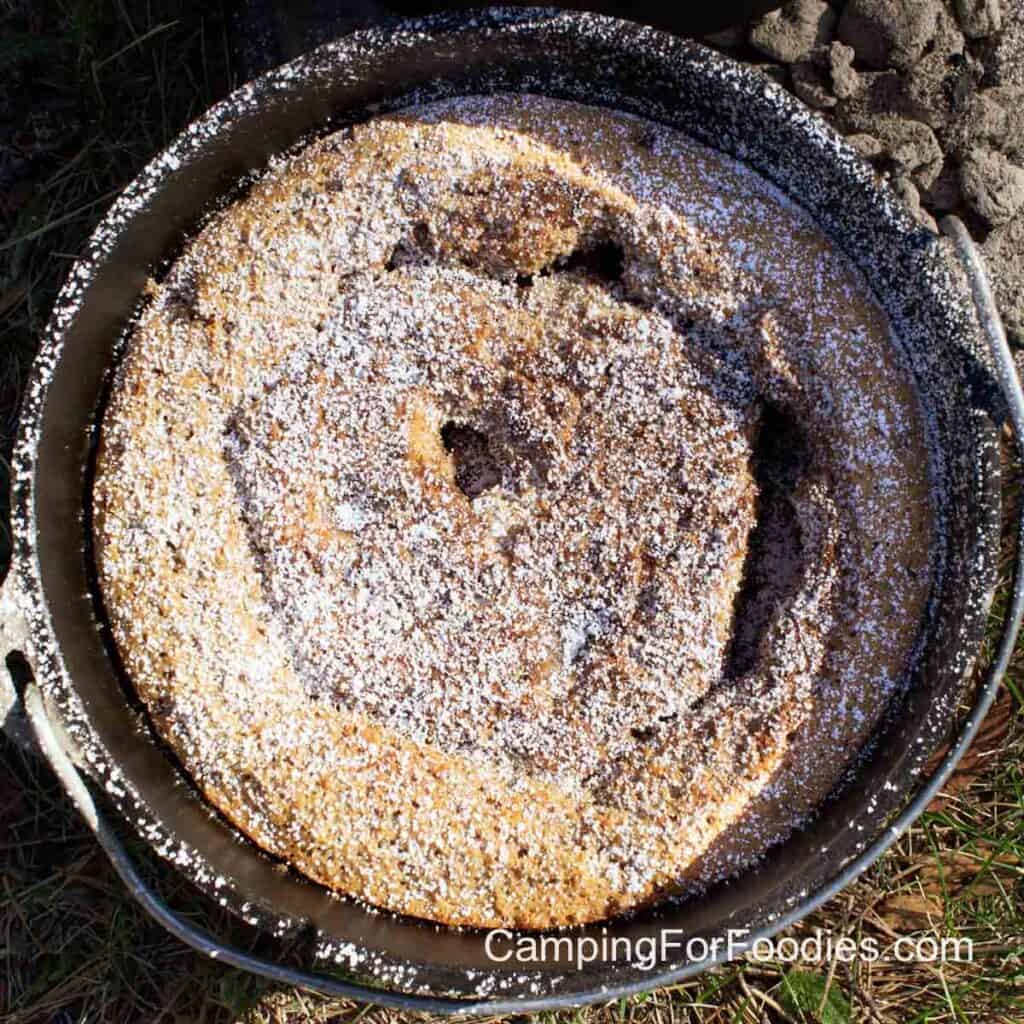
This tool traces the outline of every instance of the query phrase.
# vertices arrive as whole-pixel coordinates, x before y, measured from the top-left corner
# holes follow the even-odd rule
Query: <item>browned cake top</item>
[[[380,906],[452,923],[543,926],[592,920],[725,875],[780,837],[821,800],[875,723],[909,664],[929,585],[931,504],[924,422],[887,322],[860,276],[803,215],[754,174],[678,134],[632,117],[535,97],[470,98],[414,109],[334,135],[281,162],[200,232],[160,285],[134,331],[104,420],[94,502],[101,585],[121,655],[156,724],[207,797],[258,843],[317,880]]]

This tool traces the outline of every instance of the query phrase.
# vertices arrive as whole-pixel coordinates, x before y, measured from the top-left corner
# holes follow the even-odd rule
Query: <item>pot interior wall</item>
[[[998,529],[998,489],[990,382],[956,291],[948,281],[934,240],[897,210],[826,128],[775,87],[694,45],[633,26],[588,16],[506,15],[433,19],[417,32],[376,33],[317,52],[228,100],[208,128],[174,147],[180,166],[155,171],[131,208],[97,241],[95,274],[80,294],[68,294],[55,322],[55,336],[64,343],[42,409],[33,494],[23,482],[18,497],[25,522],[36,516],[36,533],[23,541],[23,557],[36,553],[56,644],[64,663],[42,668],[77,734],[88,738],[99,774],[115,763],[136,794],[115,799],[130,818],[155,823],[163,847],[208,889],[216,875],[228,880],[221,893],[275,930],[308,924],[321,934],[379,953],[382,962],[420,964],[411,984],[464,992],[467,968],[498,973],[512,992],[525,983],[487,959],[480,933],[439,930],[427,924],[369,912],[279,869],[198,800],[129,700],[103,631],[84,550],[92,428],[118,340],[135,307],[146,276],[178,248],[198,219],[236,180],[311,133],[367,117],[369,112],[446,95],[504,90],[537,92],[625,109],[669,123],[752,164],[807,208],[866,272],[903,338],[944,456],[941,483],[946,565],[934,593],[927,651],[905,697],[852,781],[808,827],[771,852],[762,865],[698,898],[607,925],[610,934],[651,935],[664,926],[711,938],[729,928],[759,930],[800,909],[878,834],[893,810],[904,804],[924,760],[947,730],[978,640],[992,583],[992,545]],[[654,978],[626,965],[597,964],[575,973],[556,960],[538,967],[542,984],[565,993]],[[59,690],[72,685],[81,708]]]

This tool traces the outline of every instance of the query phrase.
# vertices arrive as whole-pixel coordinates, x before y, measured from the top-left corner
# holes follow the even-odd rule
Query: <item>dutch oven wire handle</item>
[[[238,950],[180,916],[165,903],[143,879],[119,838],[100,812],[84,780],[49,717],[38,685],[32,680],[23,694],[24,708],[39,745],[77,809],[92,831],[131,894],[167,931],[202,954],[279,983],[301,987],[329,995],[408,1010],[412,1009],[449,1015],[475,1015],[522,1011],[564,1004],[557,996],[523,1000],[467,1000],[398,993],[342,981],[327,975],[293,968]],[[976,708],[936,772],[890,831],[857,859],[866,865],[904,830],[946,779],[973,738],[994,697],[998,683],[1008,666],[1024,614],[1024,530],[1018,526],[1012,597],[995,655],[987,670]],[[1018,454],[1024,464],[1024,396],[981,258],[961,221],[952,215],[941,220],[940,229],[952,242],[966,272],[1012,427]],[[11,569],[1,595],[9,600],[17,586],[17,570]],[[0,626],[11,625],[10,601],[0,601]],[[27,632],[9,628],[0,632],[8,651],[14,636]]]
[[[984,262],[962,220],[954,215],[947,215],[938,223],[942,234],[951,240],[968,279],[981,327],[987,341],[1001,395],[1005,401],[1007,419],[1011,427],[1018,463],[1024,467],[1024,392],[991,288]],[[1010,663],[1024,616],[1024,511],[1018,518],[1011,599],[994,657],[986,673],[984,697],[976,709],[974,725],[975,730],[994,699],[996,690]]]

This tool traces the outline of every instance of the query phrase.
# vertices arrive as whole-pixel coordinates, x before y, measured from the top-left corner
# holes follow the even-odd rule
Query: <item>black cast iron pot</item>
[[[996,659],[980,688],[967,690],[993,591],[1000,521],[997,431],[1008,410],[1017,427],[1024,408],[979,266],[964,249],[994,361],[949,249],[909,218],[892,194],[821,120],[764,78],[694,44],[626,22],[576,12],[508,10],[440,17],[362,33],[324,47],[245,86],[198,121],[143,172],[108,213],[60,296],[28,392],[14,467],[15,565],[2,594],[4,648],[24,651],[37,679],[23,697],[43,749],[134,894],[173,932],[209,955],[282,981],[392,1005],[448,1012],[508,1012],[605,1000],[693,975],[728,952],[685,958],[686,939],[735,937],[732,951],[807,914],[871,863],[924,808],[974,734],[1009,656],[1024,600],[1019,581]],[[561,947],[530,967],[488,959],[483,932],[445,928],[368,909],[281,869],[200,800],[153,734],[118,669],[96,596],[89,554],[89,478],[95,428],[111,365],[147,275],[169,258],[213,203],[245,175],[305,137],[388,109],[457,93],[525,90],[619,108],[675,126],[749,163],[806,208],[864,271],[902,340],[941,455],[936,471],[943,542],[919,662],[855,771],[812,821],[741,876],[698,897],[581,930],[583,937],[654,937],[668,928],[682,944],[648,969],[634,960],[597,960],[576,970]],[[201,887],[265,930],[306,941],[316,974],[247,956],[182,920],[144,884],[98,807],[111,804],[149,844]],[[922,767],[950,732],[965,692],[973,710],[939,772],[925,780]]]

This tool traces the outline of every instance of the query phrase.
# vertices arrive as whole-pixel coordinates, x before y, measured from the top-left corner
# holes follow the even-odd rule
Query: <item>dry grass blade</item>
[[[1014,713],[1013,698],[1008,688],[1002,688],[979,729],[973,742],[957,765],[940,794],[929,804],[929,811],[945,810],[955,798],[977,780],[983,770],[986,759],[990,758],[1000,750],[1008,734]],[[926,770],[929,775],[936,770],[948,751],[951,744],[946,744],[931,757]]]

